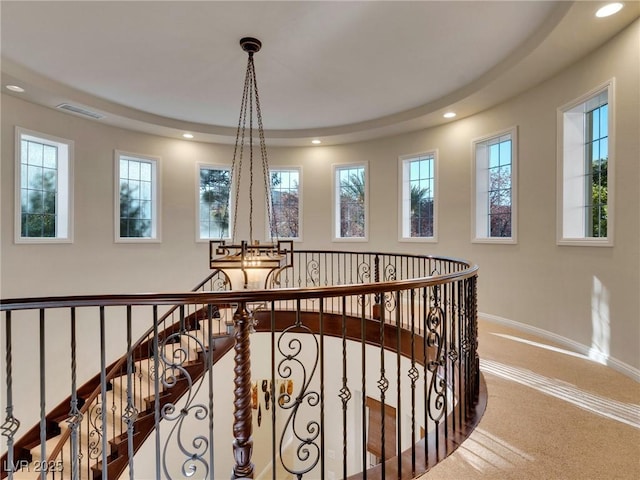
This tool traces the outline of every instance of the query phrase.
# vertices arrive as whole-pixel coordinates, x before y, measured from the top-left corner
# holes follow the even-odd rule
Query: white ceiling
[[[254,58],[267,139],[276,144],[306,144],[315,136],[330,144],[392,134],[442,123],[444,110],[453,109],[463,118],[531,87],[587,53],[630,23],[640,13],[640,2],[629,2],[619,15],[599,20],[592,15],[603,2],[503,1],[270,2],[153,1],[41,2],[1,1],[2,83],[24,86],[23,98],[52,107],[66,101],[104,114],[104,123],[175,137],[191,130],[198,140],[232,142],[238,118],[247,57],[238,44],[242,36],[256,36],[264,45]]]

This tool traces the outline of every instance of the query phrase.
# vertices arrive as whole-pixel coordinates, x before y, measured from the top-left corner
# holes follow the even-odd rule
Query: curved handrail
[[[480,267],[458,260],[452,260],[468,267],[464,270],[446,274],[441,274],[411,279],[353,284],[313,287],[288,287],[265,290],[234,290],[214,292],[190,292],[90,295],[5,299],[0,302],[0,311],[23,309],[58,308],[81,306],[171,305],[177,305],[189,303],[229,303],[292,300],[315,298],[325,298],[387,292],[432,286],[442,284],[454,279],[458,280],[473,277]],[[418,257],[442,260],[449,260],[442,257]]]

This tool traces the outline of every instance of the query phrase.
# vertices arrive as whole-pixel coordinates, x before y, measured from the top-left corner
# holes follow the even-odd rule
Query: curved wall
[[[543,330],[588,352],[595,343],[615,367],[640,378],[640,288],[639,147],[640,21],[636,22],[602,47],[553,78],[511,100],[479,114],[432,129],[367,142],[329,147],[269,148],[270,166],[298,165],[303,167],[303,239],[298,248],[335,248],[429,253],[467,258],[480,265],[479,309],[491,318],[515,321],[529,328]],[[232,147],[170,139],[117,129],[2,95],[2,168],[1,297],[188,290],[207,274],[208,244],[195,242],[195,191],[197,162],[230,164]],[[609,248],[556,246],[556,109],[614,76],[616,81],[616,135],[615,246]],[[14,170],[14,129],[15,125],[75,141],[75,206],[74,243],[54,245],[15,245],[13,241]],[[471,244],[471,140],[514,126],[518,126],[519,156],[518,243],[514,245]],[[162,242],[157,244],[114,244],[113,149],[162,157]],[[398,156],[437,148],[439,156],[439,234],[437,243],[398,243]],[[368,161],[370,223],[368,243],[333,243],[331,231],[331,164]]]

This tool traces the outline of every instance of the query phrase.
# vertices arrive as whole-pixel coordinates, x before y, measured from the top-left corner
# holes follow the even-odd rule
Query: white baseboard
[[[535,335],[558,344],[579,354],[589,357],[591,348],[587,346],[575,341],[540,328],[529,325],[509,319],[486,313],[479,312],[478,315],[480,319],[510,327],[523,332]],[[607,366],[640,383],[640,370],[617,359],[612,357],[607,357],[597,362]]]

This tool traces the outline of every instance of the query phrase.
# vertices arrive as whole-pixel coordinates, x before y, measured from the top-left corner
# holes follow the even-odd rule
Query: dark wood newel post
[[[254,466],[251,462],[253,442],[252,437],[251,383],[250,346],[249,332],[251,327],[251,319],[245,302],[240,302],[233,317],[234,325],[235,352],[234,383],[234,418],[233,429],[234,437],[233,450],[235,462],[233,469],[232,479],[245,478],[253,478]]]

